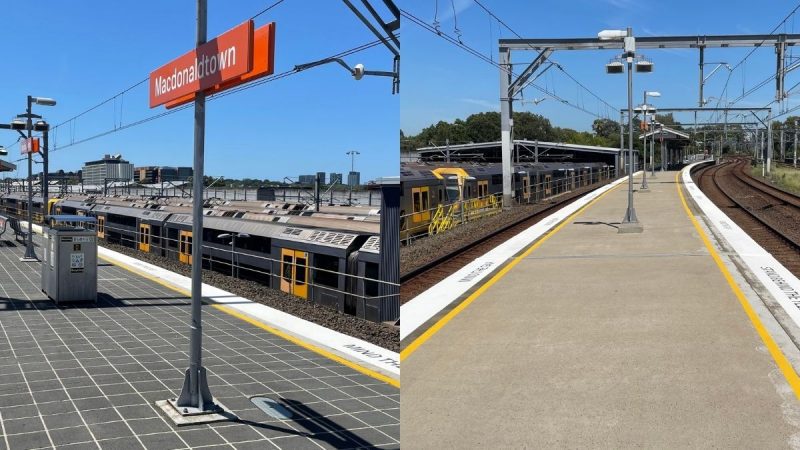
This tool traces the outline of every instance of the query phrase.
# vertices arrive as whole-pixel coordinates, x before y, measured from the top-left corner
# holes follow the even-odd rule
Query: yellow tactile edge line
[[[401,362],[408,357],[449,322],[466,308],[488,289],[507,274],[510,270],[539,247],[543,243],[559,231],[585,210],[618,187],[626,183],[622,182],[603,193],[560,222],[557,226],[536,241],[522,253],[515,257],[469,296],[434,324],[415,339],[405,348],[400,351],[400,358]]]
[[[764,326],[728,270],[719,254],[715,250],[709,238],[692,213],[688,205],[681,188],[682,183],[679,177],[682,172],[678,172],[675,179],[677,188],[684,210],[694,226],[723,276],[736,296],[755,329],[767,348],[770,354],[786,380],[791,387],[797,399],[800,400],[800,378],[793,367]]]
[[[400,388],[400,381],[396,379],[354,363],[337,355],[275,328],[244,314],[238,312],[229,307],[218,304],[211,304],[212,307],[216,309],[239,319],[268,332],[278,336],[304,348],[359,372],[372,378],[379,380],[395,387]],[[143,277],[164,287],[191,298],[191,292],[168,283],[156,277],[134,268],[126,264],[101,255],[97,255],[102,259],[135,274]]]

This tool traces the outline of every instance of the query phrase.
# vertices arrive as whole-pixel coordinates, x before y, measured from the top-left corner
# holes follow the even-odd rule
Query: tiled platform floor
[[[277,337],[209,306],[203,306],[204,346],[203,364],[208,369],[210,389],[215,398],[238,416],[238,421],[175,428],[154,405],[154,401],[177,396],[183,382],[183,372],[187,367],[189,299],[118,267],[101,262],[99,269],[99,304],[58,308],[39,290],[40,264],[19,262],[24,246],[0,240],[0,449],[45,448],[73,449],[94,448],[122,449],[145,448],[272,448],[295,449],[342,448],[399,448],[399,390]],[[290,420],[273,419],[251,403],[249,397],[259,394],[279,401],[294,414]]]

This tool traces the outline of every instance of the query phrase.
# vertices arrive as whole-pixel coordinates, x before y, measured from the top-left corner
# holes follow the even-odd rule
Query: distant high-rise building
[[[298,180],[299,184],[304,185],[313,185],[315,181],[315,175],[299,175]]]
[[[137,180],[141,183],[150,184],[172,181],[184,181],[191,177],[193,172],[191,167],[178,167],[156,166],[137,167],[135,170],[137,176]]]
[[[85,184],[103,185],[106,180],[121,181],[133,181],[134,175],[134,166],[128,161],[122,159],[122,155],[113,155],[106,154],[103,159],[84,163],[82,171],[82,179]]]
[[[360,185],[360,172],[356,171],[350,171],[348,175],[348,185],[352,186],[356,186]]]
[[[317,176],[319,179],[320,184],[322,185],[326,184],[326,172],[317,172]]]
[[[342,173],[339,173],[331,172],[329,178],[329,184],[334,184],[336,183],[343,184],[343,178]]]

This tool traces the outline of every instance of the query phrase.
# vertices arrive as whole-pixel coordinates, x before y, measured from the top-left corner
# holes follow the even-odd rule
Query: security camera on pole
[[[619,58],[610,62],[605,66],[608,74],[618,74],[624,72],[624,68],[621,58],[627,62],[628,83],[627,87],[628,101],[629,139],[628,157],[633,168],[633,104],[632,90],[633,86],[632,75],[634,59],[636,62],[636,71],[645,73],[652,72],[653,64],[642,57],[637,57],[635,53],[635,39],[632,34],[632,30],[629,26],[626,30],[604,30],[598,33],[598,39],[603,40],[623,40],[624,53]],[[639,233],[643,231],[643,227],[639,222],[635,212],[633,201],[633,169],[628,171],[628,203],[625,215],[618,229],[620,233]]]

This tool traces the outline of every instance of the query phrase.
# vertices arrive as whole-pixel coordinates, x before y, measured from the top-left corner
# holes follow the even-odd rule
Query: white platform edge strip
[[[702,163],[695,163],[684,169],[682,173],[682,180],[687,190],[699,208],[705,215],[710,223],[741,258],[744,263],[786,312],[796,325],[800,326],[800,280],[788,270],[769,253],[757,243],[712,202],[705,195],[693,181],[690,174],[691,168]]]
[[[497,270],[502,264],[578,210],[599,196],[621,183],[627,181],[627,177],[623,177],[582,197],[513,237],[470,263],[401,306],[401,326],[400,337],[401,341],[416,330],[474,286]]]
[[[233,309],[275,328],[332,352],[350,361],[367,367],[385,375],[399,379],[400,373],[400,359],[398,353],[327,328],[259,303],[254,302],[218,288],[202,283],[202,295],[206,299]],[[164,269],[103,247],[98,246],[98,254],[147,274],[175,287],[187,291],[191,291],[191,278]],[[41,235],[42,228],[34,224],[34,230]]]

